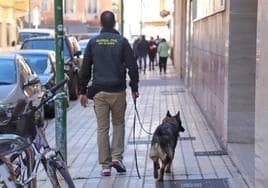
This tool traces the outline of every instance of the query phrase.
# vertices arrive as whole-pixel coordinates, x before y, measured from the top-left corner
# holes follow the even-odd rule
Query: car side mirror
[[[40,82],[40,80],[38,76],[36,75],[31,75],[27,77],[25,82],[24,83],[24,87],[36,84]]]
[[[74,56],[80,57],[79,56],[83,53],[81,51],[76,51],[74,52]]]

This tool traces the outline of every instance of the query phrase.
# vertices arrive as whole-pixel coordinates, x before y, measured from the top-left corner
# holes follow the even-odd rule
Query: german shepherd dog
[[[179,135],[179,132],[184,132],[185,130],[182,126],[181,120],[180,117],[180,112],[179,112],[174,116],[171,115],[169,111],[168,111],[165,118],[164,118],[162,122],[163,123],[158,126],[153,134],[153,137],[151,142],[150,157],[153,160],[154,176],[155,179],[158,179],[158,181],[163,181],[163,179],[164,171],[168,173],[172,172],[171,171],[171,165],[173,160],[178,139]],[[162,164],[161,169],[159,162],[159,158],[161,160]],[[158,178],[158,170],[160,168],[160,172],[160,176]]]

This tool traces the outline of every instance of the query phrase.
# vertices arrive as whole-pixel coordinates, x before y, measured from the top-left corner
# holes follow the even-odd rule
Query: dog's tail
[[[160,144],[160,143],[157,142],[153,144],[152,143],[150,151],[150,155],[149,155],[152,160],[154,161],[158,161],[158,159],[164,160],[167,156],[167,154],[162,148]]]

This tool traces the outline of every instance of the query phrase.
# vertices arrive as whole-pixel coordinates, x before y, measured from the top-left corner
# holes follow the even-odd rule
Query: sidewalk
[[[156,183],[153,177],[153,168],[152,161],[148,158],[149,153],[151,137],[141,130],[138,124],[136,128],[136,134],[137,150],[139,170],[142,177],[143,178],[139,179],[136,172],[132,138],[134,109],[132,99],[128,88],[128,104],[126,114],[125,157],[124,161],[128,173],[121,175],[117,174],[113,169],[111,177],[101,177],[98,162],[98,158],[96,138],[96,121],[92,101],[87,109],[81,107],[78,101],[68,110],[68,128],[67,132],[68,144],[68,162],[70,173],[74,180],[76,187],[81,188],[143,188],[163,187],[176,188],[182,187],[193,188],[225,188],[229,187],[234,188],[244,188],[248,187],[244,180],[243,176],[234,164],[227,153],[222,151],[213,133],[208,126],[205,120],[191,96],[178,77],[173,66],[169,63],[167,74],[159,76],[158,67],[153,71],[147,71],[145,76],[142,71],[140,78],[140,96],[137,102],[137,106],[145,129],[153,132],[160,123],[169,109],[172,115],[180,109],[182,122],[186,130],[181,136],[177,146],[173,164],[173,169],[175,176],[175,181],[164,181],[164,183]],[[47,188],[51,186],[43,170],[39,174],[38,187]],[[54,146],[55,141],[54,128],[55,130],[53,119],[47,129],[48,141]],[[171,176],[165,176],[164,180],[171,180]]]

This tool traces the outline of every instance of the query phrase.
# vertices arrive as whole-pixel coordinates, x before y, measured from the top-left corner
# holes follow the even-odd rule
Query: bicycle
[[[56,188],[66,187],[73,188],[75,187],[66,165],[60,152],[50,147],[44,133],[46,127],[39,121],[41,113],[38,110],[47,102],[54,99],[57,90],[67,82],[67,80],[63,80],[46,93],[42,98],[41,103],[36,107],[33,106],[31,102],[27,102],[23,100],[19,100],[13,111],[11,118],[7,121],[5,121],[4,126],[0,126],[0,161],[2,161],[2,169],[8,169],[9,174],[9,178],[2,178],[4,182],[4,187],[10,188],[16,187],[22,187],[35,188],[37,183],[36,180],[38,170],[40,163],[42,163],[52,185]],[[3,173],[0,167],[0,178]],[[5,144],[6,148],[3,148]]]

